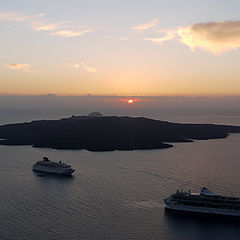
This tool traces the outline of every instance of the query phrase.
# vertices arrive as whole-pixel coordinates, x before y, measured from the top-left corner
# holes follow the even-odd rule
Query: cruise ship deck
[[[164,200],[166,205],[166,209],[191,212],[202,213],[214,214],[223,215],[240,216],[240,199],[236,197],[220,196],[222,195],[212,192],[206,188],[202,188],[200,194],[191,193],[190,191],[182,191],[177,190],[177,192],[173,194]]]

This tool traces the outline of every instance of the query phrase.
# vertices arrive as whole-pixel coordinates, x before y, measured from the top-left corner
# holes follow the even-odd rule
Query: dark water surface
[[[0,146],[0,164],[1,168],[0,189],[0,239],[31,239],[35,240],[42,239],[142,239],[192,240],[210,240],[240,239],[240,220],[228,220],[220,218],[203,218],[165,213],[163,199],[180,188],[199,191],[202,185],[222,194],[240,196],[240,134],[232,134],[229,138],[188,143],[179,143],[170,149],[147,151],[125,151],[105,152],[71,151],[33,148],[29,146]],[[68,178],[48,175],[40,177],[32,171],[32,164],[46,155],[53,160],[61,160],[70,164],[77,170],[72,177]]]

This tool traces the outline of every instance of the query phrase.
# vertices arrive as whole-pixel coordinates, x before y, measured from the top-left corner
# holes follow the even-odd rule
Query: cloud
[[[124,41],[128,41],[129,39],[125,37],[120,37],[119,40]]]
[[[52,36],[59,36],[65,38],[69,38],[81,36],[87,33],[95,31],[91,29],[85,29],[83,30],[61,30],[51,33]]]
[[[35,31],[53,31],[58,29],[64,24],[62,23],[48,23],[44,21],[35,21],[30,24],[31,28]]]
[[[147,23],[143,24],[141,24],[132,28],[133,29],[139,32],[143,32],[144,31],[152,28],[156,26],[157,24],[158,26],[158,22],[159,22],[157,18],[154,19]]]
[[[201,23],[195,24],[189,27],[179,28],[178,32],[179,38],[180,36],[180,41],[188,46],[193,50],[196,48],[198,48],[218,54],[231,50],[235,50],[240,47],[240,21],[224,21],[222,22],[213,22]]]
[[[78,37],[83,35],[87,33],[95,31],[95,30],[85,26],[76,26],[72,24],[71,25],[71,21],[63,21],[55,23],[53,22],[49,22],[48,20],[44,19],[39,20],[39,18],[41,18],[46,15],[42,13],[33,15],[26,16],[21,13],[15,12],[4,12],[0,13],[0,20],[4,21],[23,22],[28,22],[28,27],[37,32],[40,31],[46,31],[50,32],[50,35],[55,36],[57,36],[67,38]]]
[[[17,70],[21,70],[25,72],[33,73],[33,69],[32,71],[31,66],[30,64],[2,64],[5,66],[11,69]]]
[[[94,68],[87,65],[86,63],[82,62],[81,63],[77,63],[63,64],[59,65],[62,67],[68,67],[76,69],[81,69],[91,73],[94,73],[98,71]]]
[[[157,31],[164,34],[164,36],[159,38],[144,38],[144,40],[150,41],[154,43],[162,44],[163,42],[168,41],[175,38],[175,37],[177,33],[176,31]]]
[[[77,68],[83,69],[88,72],[94,73],[95,71],[96,73],[96,69],[88,66],[83,62],[79,63],[81,64],[74,64],[74,68],[79,69]]]
[[[0,13],[0,20],[5,21],[22,22],[32,19],[36,18],[40,18],[46,15],[42,13],[28,16],[22,15],[21,13],[15,12],[2,12],[4,13]]]
[[[240,45],[240,21],[223,21],[221,22],[214,22],[198,23],[190,26],[180,27],[176,30],[161,31],[157,31],[165,35],[163,37],[155,38],[143,38],[153,43],[161,44],[166,41],[173,39],[177,39],[182,43],[188,46],[193,52],[197,48],[214,53],[215,54],[220,54],[227,51],[239,49]]]

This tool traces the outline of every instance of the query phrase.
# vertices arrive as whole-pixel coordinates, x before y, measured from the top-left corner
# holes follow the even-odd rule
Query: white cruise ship
[[[199,194],[195,194],[188,191],[182,191],[177,190],[177,192],[173,194],[164,200],[165,204],[166,204],[165,208],[167,209],[185,212],[198,213],[208,214],[215,215],[236,216],[240,216],[240,198],[223,196],[219,194],[212,192],[208,189],[204,187]]]
[[[71,175],[75,170],[71,168],[71,165],[66,164],[60,161],[59,162],[55,162],[50,160],[46,157],[45,158],[44,156],[42,161],[37,161],[33,166],[33,170],[35,171],[49,173],[53,173],[63,175]]]

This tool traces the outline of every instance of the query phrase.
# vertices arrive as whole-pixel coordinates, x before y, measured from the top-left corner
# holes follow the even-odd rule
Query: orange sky
[[[101,4],[96,0],[90,3],[70,0],[66,5],[55,0],[28,5],[28,0],[23,0],[21,6],[13,8],[9,2],[4,2],[0,14],[1,38],[0,85],[0,94],[35,95],[39,94],[82,95],[90,94],[99,95],[150,96],[155,95],[168,96],[183,95],[192,96],[205,95],[209,96],[236,95],[240,94],[239,68],[240,24],[238,20],[238,3],[231,1],[220,6],[217,0],[209,2],[199,0],[192,2],[185,0],[180,4],[177,0],[172,0],[168,3],[161,1],[126,1],[111,3],[105,0]],[[90,7],[94,2],[97,10],[93,13]],[[56,12],[56,3],[59,8]]]

